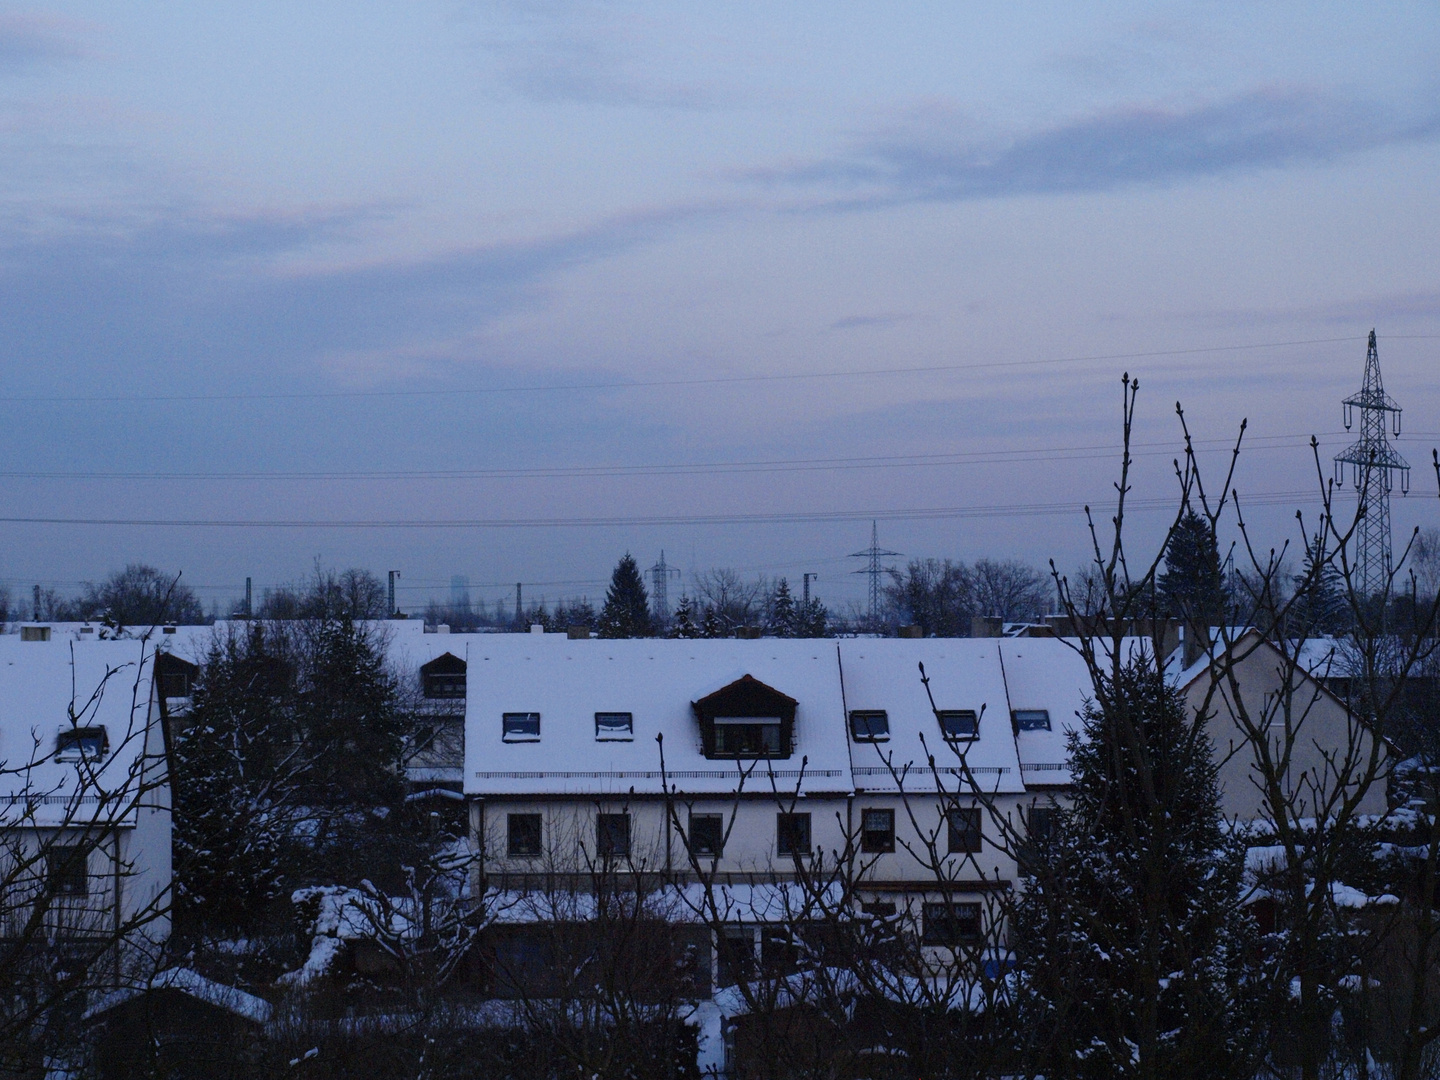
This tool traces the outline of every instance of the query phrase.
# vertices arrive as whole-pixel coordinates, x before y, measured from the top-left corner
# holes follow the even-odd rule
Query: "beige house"
[[[1340,797],[1342,779],[1360,776],[1384,760],[1385,744],[1378,742],[1360,718],[1304,668],[1303,655],[1288,656],[1256,631],[1247,631],[1233,642],[1225,665],[1205,659],[1185,670],[1178,680],[1189,709],[1207,711],[1221,789],[1223,810],[1227,817],[1246,821],[1271,817],[1264,780],[1268,772],[1279,782],[1278,792],[1294,807],[1293,815],[1306,818],[1318,812],[1333,812]],[[1359,814],[1383,814],[1387,808],[1384,780],[1372,783],[1359,804]],[[1260,768],[1262,756],[1268,754],[1269,767]],[[1262,746],[1251,735],[1265,737]]]

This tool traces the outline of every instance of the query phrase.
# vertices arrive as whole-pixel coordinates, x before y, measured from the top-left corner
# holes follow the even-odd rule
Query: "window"
[[[783,976],[792,974],[799,969],[801,954],[800,944],[787,926],[782,925],[762,926],[760,933],[761,966],[769,976]]]
[[[108,739],[105,727],[79,727],[62,731],[57,736],[55,757],[57,761],[97,760],[103,758],[108,749]]]
[[[778,813],[777,818],[777,854],[781,856],[805,856],[811,853],[811,815],[807,813]]]
[[[594,714],[596,739],[600,741],[633,741],[633,714],[628,712],[598,712]]]
[[[1033,806],[1027,816],[1027,832],[1029,840],[1034,843],[1043,845],[1049,841],[1054,832],[1056,821],[1056,808],[1052,806]]]
[[[188,672],[165,672],[160,675],[161,696],[168,699],[192,697],[193,676]]]
[[[717,982],[719,986],[730,986],[753,977],[755,966],[755,936],[753,928],[744,926],[725,926],[718,936],[717,946],[718,960]]]
[[[935,902],[923,904],[922,943],[929,945],[952,946],[978,939],[980,935],[980,905],[976,903]]]
[[[503,734],[503,741],[514,742],[540,741],[540,714],[533,712],[521,713],[504,713],[502,718]]]
[[[978,714],[973,710],[938,710],[936,714],[944,737],[951,740],[974,739],[978,737]]]
[[[464,699],[466,695],[466,673],[428,672],[423,674],[423,696],[428,699]]]
[[[55,845],[49,848],[46,856],[48,889],[53,896],[85,896],[89,893],[88,849],[82,846]]]
[[[507,815],[508,833],[507,851],[510,856],[536,856],[541,854],[542,835],[541,814],[511,814]]]
[[[888,740],[889,736],[888,713],[882,710],[867,711],[855,710],[850,713],[851,734],[854,740],[875,742]]]
[[[718,857],[723,854],[723,833],[724,825],[722,816],[718,814],[699,814],[691,813],[689,817],[689,850],[693,855]]]
[[[874,901],[861,904],[862,913],[874,919],[887,919],[894,918],[897,913],[897,904],[893,901]]]
[[[1022,731],[1051,730],[1051,723],[1048,710],[1013,710],[1012,716],[1016,729]]]
[[[862,817],[861,850],[866,853],[876,853],[891,852],[895,851],[895,815],[893,809],[863,809]]]
[[[981,851],[981,809],[976,807],[951,809],[948,814],[948,849],[950,853],[977,853]]]
[[[602,813],[597,816],[597,835],[596,844],[597,854],[603,858],[627,857],[630,853],[630,815],[626,813]]]
[[[766,757],[781,756],[781,721],[777,718],[747,718],[717,717],[714,722],[715,738],[715,753],[717,757]]]

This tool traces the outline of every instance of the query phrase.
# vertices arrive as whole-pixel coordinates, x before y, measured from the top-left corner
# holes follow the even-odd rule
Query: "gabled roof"
[[[697,715],[708,717],[723,716],[746,717],[791,716],[799,703],[794,699],[748,674],[691,703]]]

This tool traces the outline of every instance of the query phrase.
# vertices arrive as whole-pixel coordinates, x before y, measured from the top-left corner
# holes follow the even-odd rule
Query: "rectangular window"
[[[1022,731],[1051,730],[1051,723],[1048,710],[1013,710],[1012,716],[1016,729]]]
[[[50,893],[56,896],[85,896],[89,894],[88,849],[82,846],[53,845],[46,852],[47,881]]]
[[[875,742],[888,740],[889,734],[888,713],[882,710],[855,710],[850,712],[851,733],[853,740]]]
[[[778,813],[777,818],[777,854],[781,856],[808,856],[811,851],[811,815],[807,813]]]
[[[944,737],[950,740],[973,739],[978,738],[978,713],[973,710],[937,710],[937,717]]]
[[[181,698],[189,698],[192,694],[192,675],[187,672],[167,672],[160,675],[161,696],[168,699]]]
[[[57,761],[97,760],[103,758],[108,749],[108,738],[105,727],[79,727],[59,732],[57,736],[55,757]]]
[[[978,853],[982,850],[981,808],[952,808],[948,814],[948,849],[950,853]]]
[[[976,941],[980,936],[980,905],[976,903],[935,902],[923,904],[923,918],[922,939],[925,945],[954,946],[970,941]]]
[[[739,981],[748,981],[753,977],[756,965],[754,928],[745,926],[725,926],[718,936],[717,945],[718,961],[717,984],[722,987],[735,985]]]
[[[1033,843],[1042,844],[1048,843],[1054,832],[1056,821],[1056,808],[1052,806],[1033,806],[1027,816],[1027,831],[1028,837]]]
[[[887,919],[895,917],[897,913],[897,904],[892,901],[874,901],[861,904],[862,913],[875,919]]]
[[[541,854],[542,834],[541,814],[508,814],[507,819],[508,828],[507,849],[509,855],[520,857],[537,856]]]
[[[423,696],[428,699],[466,699],[466,673],[444,673],[430,672],[423,675]]]
[[[800,946],[788,927],[782,925],[762,927],[760,933],[761,963],[767,975],[773,976],[784,976],[792,974],[798,970],[801,956]]]
[[[594,714],[596,739],[600,741],[633,741],[633,714],[628,712],[598,712]]]
[[[540,741],[540,714],[536,712],[503,713],[502,720],[503,742],[517,742]]]
[[[895,814],[893,809],[863,809],[862,816],[861,850],[866,853],[876,853],[893,852],[895,848]]]
[[[731,718],[717,717],[714,722],[715,757],[745,758],[774,757],[782,755],[781,738],[781,724],[778,718]]]
[[[601,858],[619,858],[628,857],[630,853],[630,815],[626,813],[601,813],[597,817],[596,851]]]
[[[723,816],[716,814],[699,814],[691,813],[689,817],[689,849],[692,854],[697,856],[718,857],[722,855],[724,828]]]

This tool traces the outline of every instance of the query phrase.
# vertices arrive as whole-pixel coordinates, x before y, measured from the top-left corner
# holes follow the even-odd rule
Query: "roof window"
[[[594,714],[595,726],[595,736],[598,741],[633,741],[633,714],[629,712],[598,712]]]
[[[973,710],[937,710],[936,715],[944,737],[949,740],[974,739],[978,737],[978,713]]]
[[[1040,709],[1038,710],[1013,710],[1012,716],[1017,731],[1026,731],[1051,730],[1051,723],[1048,710]]]
[[[888,740],[889,734],[888,713],[883,710],[854,710],[850,712],[851,736],[857,741],[875,742]]]
[[[540,740],[540,712],[516,712],[502,714],[502,736],[504,742],[532,742]]]
[[[108,736],[104,726],[75,727],[57,734],[55,757],[57,761],[99,760],[103,758],[108,750]]]
[[[447,652],[420,667],[422,694],[427,699],[445,699],[456,700],[466,698],[466,677],[467,665],[464,660]]]
[[[782,726],[779,718],[732,717],[715,717],[714,722],[714,757],[753,758],[786,756],[782,751]]]

